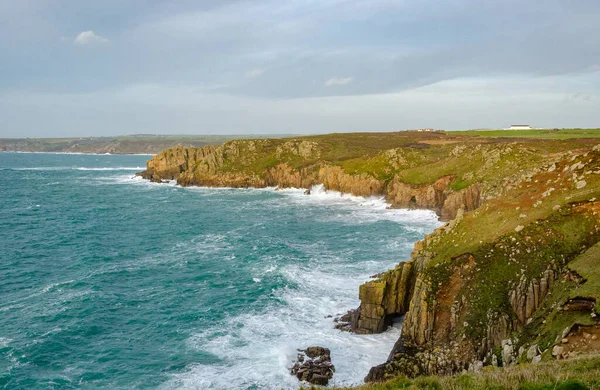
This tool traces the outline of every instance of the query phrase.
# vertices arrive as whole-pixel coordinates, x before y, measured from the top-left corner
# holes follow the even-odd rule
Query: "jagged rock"
[[[552,356],[554,356],[558,358],[556,359],[560,358],[564,351],[564,348],[561,346],[556,345],[555,347],[554,345],[552,352]]]
[[[279,159],[285,154],[291,154],[302,157],[306,159],[316,159],[320,157],[320,152],[318,143],[310,141],[302,140],[292,140],[287,142],[286,142],[276,148],[276,155]]]
[[[316,179],[317,182],[322,184],[328,189],[345,193],[353,194],[359,196],[369,196],[380,195],[384,193],[385,182],[374,178],[373,176],[366,174],[351,175],[344,172],[342,168],[338,166],[324,166],[319,169]]]
[[[483,201],[483,185],[478,183],[459,191],[453,192],[446,190],[446,198],[443,203],[440,214],[442,220],[451,220],[458,218],[458,214],[461,209],[465,212],[471,211],[477,209]]]
[[[492,356],[491,363],[493,367],[498,367],[498,359],[496,355],[494,353]]]
[[[509,299],[511,306],[519,321],[516,325],[517,328],[526,324],[533,314],[541,305],[548,292],[556,279],[555,271],[552,269],[547,269],[542,275],[540,279],[534,278],[529,282],[523,275],[516,287],[509,292]]]
[[[539,354],[539,348],[537,344],[533,344],[527,351],[527,359],[530,360],[531,360]]]
[[[482,361],[476,360],[469,366],[469,371],[475,373],[480,373],[483,368],[484,364]]]
[[[540,355],[536,355],[538,356],[533,357],[532,362],[533,364],[537,364],[537,363],[541,362],[542,356]]]
[[[454,191],[449,188],[450,183],[454,180],[454,176],[446,176],[437,180],[432,184],[417,186],[404,183],[396,176],[388,186],[387,193],[387,198],[395,207],[406,208],[416,208],[437,210],[440,215],[442,220],[450,220],[454,218],[461,207],[466,211],[470,211],[479,207],[482,202],[482,185],[476,184],[459,191]]]
[[[507,366],[511,364],[513,361],[513,355],[514,351],[513,347],[512,342],[509,338],[508,340],[504,340],[502,343],[502,358],[503,366]]]
[[[295,376],[300,380],[313,384],[326,386],[328,382],[333,376],[335,369],[334,365],[331,363],[330,350],[326,348],[316,346],[314,347],[309,347],[305,350],[297,350],[301,353],[298,354],[296,364],[295,362],[291,369],[291,374]]]
[[[350,330],[356,333],[380,333],[386,330],[395,316],[404,314],[408,308],[409,301],[412,290],[411,276],[412,274],[412,262],[401,263],[393,270],[388,271],[380,275],[378,279],[364,283],[359,289],[359,297],[361,304],[357,310],[350,311],[347,315],[342,317],[336,328],[344,330]]]

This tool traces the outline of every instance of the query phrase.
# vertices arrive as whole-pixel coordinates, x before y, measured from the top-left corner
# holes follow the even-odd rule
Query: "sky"
[[[600,127],[600,0],[225,0],[112,0],[92,1],[70,0],[0,0],[0,137],[42,137],[93,136],[148,133],[167,134],[307,134],[356,131],[390,131],[428,127],[446,129],[503,128],[513,124],[529,124],[536,127]]]

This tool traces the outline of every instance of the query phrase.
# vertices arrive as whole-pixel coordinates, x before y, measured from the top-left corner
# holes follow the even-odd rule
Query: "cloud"
[[[563,101],[565,95],[573,92],[573,76],[554,76],[539,78],[454,79],[403,92],[362,96],[335,96],[293,99],[257,99],[252,97],[234,96],[206,90],[203,85],[135,84],[120,88],[111,88],[91,93],[41,93],[33,91],[0,93],[0,118],[11,125],[3,136],[21,137],[28,136],[57,136],[110,135],[149,132],[153,133],[226,134],[291,134],[360,131],[384,131],[427,127],[451,129],[488,128],[503,128],[514,122],[523,121],[541,127],[592,127],[598,124],[598,101],[581,99],[570,103]]]
[[[265,71],[265,69],[260,68],[256,68],[251,70],[250,70],[245,73],[245,77],[248,78],[255,78],[259,77],[263,75]]]
[[[102,43],[108,42],[108,39],[102,37],[90,30],[91,31],[86,31],[82,32],[75,38],[74,43],[80,45],[85,45],[90,44],[95,42]]]
[[[337,78],[333,77],[326,81],[324,85],[328,87],[332,86],[341,85],[346,85],[352,82],[353,78],[352,77],[342,78]]]

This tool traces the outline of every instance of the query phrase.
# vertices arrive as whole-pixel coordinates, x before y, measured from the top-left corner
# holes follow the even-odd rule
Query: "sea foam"
[[[297,389],[300,382],[288,373],[299,348],[317,345],[330,348],[336,372],[329,385],[346,386],[362,383],[370,368],[385,361],[401,330],[401,324],[397,323],[381,335],[356,335],[335,329],[333,319],[358,306],[357,292],[360,284],[373,274],[394,266],[399,260],[392,257],[388,263],[365,258],[350,264],[343,259],[351,254],[351,249],[333,250],[320,243],[284,243],[290,248],[287,261],[282,261],[283,254],[263,255],[254,268],[252,279],[255,284],[267,283],[272,278],[281,276],[287,285],[272,291],[281,304],[270,303],[266,310],[249,312],[227,318],[223,326],[201,330],[188,340],[189,348],[218,357],[219,363],[190,365],[185,372],[176,374],[163,387],[169,389],[181,388],[248,389]],[[308,210],[323,207],[327,208],[323,221],[353,225],[386,221],[414,227],[414,232],[427,232],[439,224],[434,212],[391,209],[383,197],[364,198],[326,190],[321,186],[313,186],[310,195],[304,195],[304,189],[274,189],[240,190],[248,195],[255,191],[265,191],[278,196],[261,201],[263,206],[273,210],[293,206]],[[412,241],[397,241],[381,236],[382,245],[388,245],[391,250],[400,249],[406,253],[410,252]],[[217,194],[224,189],[196,188],[196,192]],[[309,262],[293,261],[296,257],[313,259]]]

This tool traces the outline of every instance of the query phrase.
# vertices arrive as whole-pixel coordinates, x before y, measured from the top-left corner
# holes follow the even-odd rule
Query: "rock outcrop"
[[[384,194],[385,182],[376,179],[370,175],[366,174],[351,175],[344,172],[342,168],[338,166],[324,166],[319,170],[316,182],[324,185],[326,189],[352,194],[358,196],[379,196]]]
[[[297,377],[300,381],[304,381],[312,384],[326,386],[331,378],[332,378],[335,371],[335,367],[331,362],[330,350],[326,348],[316,346],[314,347],[309,347],[304,350],[298,350],[299,352],[297,359],[291,369],[291,374]]]
[[[510,291],[509,296],[511,306],[516,316],[513,327],[517,329],[521,328],[532,316],[541,305],[543,300],[552,289],[553,285],[557,278],[557,272],[553,269],[548,269],[542,274],[540,278],[534,278],[529,281],[523,275],[516,287]]]
[[[456,177],[450,175],[437,179],[434,183],[421,185],[416,186],[404,183],[396,176],[389,185],[386,194],[388,201],[398,208],[421,209],[428,209],[436,211],[440,216],[442,220],[450,220],[454,218],[461,207],[466,211],[470,211],[479,207],[483,200],[482,191],[484,187],[480,184],[475,184],[459,191],[455,191],[450,188],[450,185]]]
[[[359,334],[380,333],[385,331],[395,318],[404,315],[408,309],[409,300],[412,294],[413,283],[412,278],[412,262],[401,263],[394,269],[381,274],[376,280],[370,281],[360,286],[359,297],[361,304],[359,308],[350,312],[341,319],[342,322],[335,326],[339,329],[348,330]]]
[[[560,237],[564,228],[573,222],[563,214],[545,221],[537,221],[523,230],[527,244],[523,246],[507,247],[505,243],[514,242],[510,235],[487,247],[492,249],[456,257],[442,269],[440,265],[431,267],[432,254],[427,252],[427,243],[418,245],[420,249],[413,252],[411,261],[414,274],[413,292],[404,319],[401,338],[395,346],[387,362],[373,368],[365,381],[382,381],[400,374],[409,376],[439,374],[445,375],[458,373],[476,366],[497,364],[506,365],[514,364],[525,351],[517,352],[529,335],[546,322],[539,314],[539,310],[566,312],[570,310],[587,313],[593,312],[596,301],[592,299],[573,298],[560,305],[544,304],[557,284],[570,283],[576,285],[584,281],[564,268],[570,258],[579,255],[581,247],[588,247],[600,240],[600,218],[595,215],[578,215],[580,222],[588,225],[580,230],[586,233],[571,236],[574,246],[556,245],[549,250],[543,240],[553,242],[555,235]],[[485,277],[485,272],[503,272],[501,286],[494,287],[495,294],[505,291],[504,295],[484,296],[476,297],[471,294],[490,294],[481,283],[496,283]],[[506,261],[502,266],[497,263],[493,264],[494,270],[482,270],[489,250],[498,251],[496,263]],[[538,269],[543,266],[547,268],[536,275],[526,272],[527,268]],[[428,238],[434,243],[439,235],[447,234],[442,229]],[[518,344],[510,338],[520,331],[523,335]],[[532,353],[531,361],[542,359]],[[515,274],[510,269],[521,270]],[[558,293],[554,299],[561,299]],[[543,258],[549,253],[551,257]],[[374,283],[368,282],[364,286]]]

